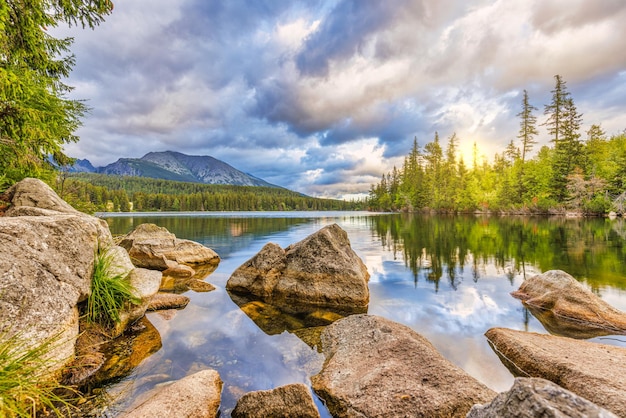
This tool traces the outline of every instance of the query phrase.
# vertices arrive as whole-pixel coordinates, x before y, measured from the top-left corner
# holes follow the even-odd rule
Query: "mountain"
[[[146,177],[160,179],[209,184],[218,184],[246,186],[279,187],[237,169],[222,161],[210,156],[193,156],[171,151],[151,152],[138,159],[132,158],[121,158],[115,162],[104,167],[95,168],[91,171],[83,169],[87,166],[82,159],[79,168],[76,163],[70,171],[80,172],[93,172],[111,175]]]
[[[86,159],[76,159],[76,160],[71,170],[73,172],[87,172],[87,173],[96,171],[96,168],[92,165],[90,161]]]

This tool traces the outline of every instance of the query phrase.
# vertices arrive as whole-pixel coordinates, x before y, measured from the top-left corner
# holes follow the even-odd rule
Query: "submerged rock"
[[[617,418],[617,416],[603,408],[547,380],[538,378],[516,378],[511,389],[498,395],[489,405],[475,405],[470,411],[466,418],[533,418],[537,417],[552,418]]]
[[[328,325],[337,320],[345,317],[345,315],[337,313],[332,310],[316,308],[305,310],[306,307],[300,307],[300,312],[295,313],[290,309],[287,311],[281,310],[282,306],[278,306],[261,301],[240,296],[241,295],[231,294],[231,298],[250,319],[263,331],[269,335],[277,335],[286,331],[294,334],[300,337],[309,333],[306,331],[310,328],[317,328]],[[312,346],[309,339],[303,339],[306,343],[312,347],[318,346],[319,338],[316,341]]]
[[[352,249],[347,234],[337,224],[325,227],[301,241],[291,245],[284,249],[273,243],[266,244],[261,251],[234,271],[227,283],[226,288],[229,292],[251,296],[264,302],[280,306],[281,310],[296,313],[316,307],[326,307],[348,312],[365,312],[369,301],[369,292],[367,284],[369,277],[366,267]]]
[[[536,377],[547,379],[580,396],[620,416],[626,416],[626,374],[623,369],[626,362],[626,348],[575,340],[570,338],[512,330],[503,328],[492,328],[485,334],[491,346],[504,364],[515,376]]]
[[[322,370],[311,379],[314,390],[325,402],[333,417],[398,417],[413,416],[436,417],[464,417],[474,404],[488,402],[495,397],[495,393],[441,356],[429,341],[408,327],[380,317],[365,315],[353,315],[329,325],[322,333],[323,352],[326,359]]]
[[[551,270],[525,280],[517,291],[511,292],[513,296],[521,300],[551,333],[574,338],[588,338],[602,335],[621,334],[626,334],[626,314],[612,307],[590,291],[570,275],[560,270]]]
[[[221,400],[221,394],[223,383],[217,371],[211,369],[207,369],[185,377],[161,389],[137,407],[122,415],[122,417],[135,418],[168,418],[172,417],[183,418],[214,418],[219,416],[219,408]]]
[[[303,384],[292,384],[269,390],[256,391],[248,393],[239,399],[235,408],[232,412],[232,418],[256,418],[279,417],[319,418],[320,415],[314,403],[308,388]]]
[[[91,387],[127,376],[145,359],[159,350],[162,346],[160,334],[154,326],[146,317],[142,318],[123,334],[114,339],[110,339],[99,326],[81,322],[81,333],[76,343],[76,358],[64,377],[66,384],[82,387]]]

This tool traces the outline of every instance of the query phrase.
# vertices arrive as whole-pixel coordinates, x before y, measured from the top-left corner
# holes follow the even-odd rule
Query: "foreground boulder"
[[[1,199],[11,203],[4,216],[0,217],[0,332],[26,340],[35,348],[55,338],[54,349],[50,356],[55,369],[60,369],[74,357],[76,340],[79,333],[78,305],[86,301],[90,294],[96,253],[109,253],[113,273],[122,277],[136,287],[136,296],[147,297],[156,292],[154,285],[160,283],[160,277],[135,269],[124,250],[114,246],[112,237],[105,221],[77,211],[61,199],[48,185],[37,179],[26,179],[11,187]],[[144,315],[146,305],[142,311],[134,307],[127,312],[122,312],[127,325]],[[115,336],[123,331],[122,326],[108,334]]]
[[[495,393],[441,356],[429,341],[408,327],[377,316],[355,315],[340,320],[328,326],[322,334],[322,347],[326,359],[321,372],[311,378],[314,391],[324,400],[333,417],[400,417],[413,416],[436,417],[464,417],[474,404],[486,403],[495,397]]]
[[[560,270],[551,270],[525,280],[517,291],[511,292],[513,296],[521,300],[549,331],[554,334],[576,338],[589,338],[602,335],[621,334],[626,334],[626,314],[612,307],[590,291],[570,275]]]
[[[221,399],[222,381],[217,371],[208,369],[188,376],[160,390],[137,407],[121,416],[131,418],[168,418],[172,417],[183,418],[214,418],[218,416]]]
[[[14,334],[36,346],[51,338],[56,338],[59,344],[54,354],[54,363],[64,364],[74,353],[74,342],[78,335],[78,303],[86,300],[90,293],[90,286],[97,244],[97,231],[93,224],[78,216],[59,214],[55,216],[21,217],[1,217],[0,223],[0,333]]]
[[[292,384],[269,390],[257,391],[248,393],[239,399],[235,408],[232,412],[232,418],[256,418],[279,417],[319,418],[320,415],[314,403],[308,388],[303,384]]]
[[[552,418],[618,418],[614,414],[579,396],[547,380],[538,378],[516,378],[512,387],[508,392],[500,393],[489,405],[475,405],[470,411],[466,418],[498,418],[502,417],[513,418],[533,418],[537,417]]]
[[[54,369],[59,369],[74,356],[74,344],[79,331],[77,304],[86,300],[89,295],[96,251],[100,248],[107,248],[113,244],[112,238],[105,222],[77,211],[61,199],[48,185],[37,179],[26,179],[11,187],[2,197],[12,205],[0,219],[0,333],[20,338],[36,347],[54,338],[54,350],[50,355]]]
[[[540,377],[549,380],[578,395],[622,417],[626,416],[626,374],[623,369],[626,362],[626,349],[619,347],[549,335],[518,331],[502,328],[492,328],[485,334],[490,344],[505,366],[516,376]]]
[[[302,306],[329,307],[352,312],[365,312],[369,301],[368,281],[369,277],[366,267],[352,249],[346,232],[334,224],[325,227],[301,241],[284,249],[274,243],[269,243],[263,247],[259,253],[235,270],[227,282],[226,289],[237,294],[250,295],[267,303],[279,305],[282,309],[288,311],[292,309],[298,311]]]

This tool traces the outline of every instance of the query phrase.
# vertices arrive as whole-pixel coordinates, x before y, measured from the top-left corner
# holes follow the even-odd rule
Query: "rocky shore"
[[[338,225],[331,225],[284,249],[271,243],[232,273],[226,287],[234,301],[252,318],[270,314],[276,310],[298,315],[287,329],[321,350],[326,359],[320,371],[311,376],[311,388],[297,383],[242,395],[231,416],[235,417],[319,417],[313,398],[322,399],[333,417],[605,417],[626,416],[626,349],[584,341],[589,336],[626,333],[626,315],[598,299],[565,272],[550,271],[526,280],[513,296],[521,300],[554,336],[493,327],[485,335],[490,346],[517,378],[511,390],[499,395],[441,356],[429,341],[410,328],[381,317],[365,314],[369,300],[367,267],[352,250],[347,234]],[[50,373],[79,388],[127,375],[138,363],[161,347],[160,335],[144,316],[147,310],[184,309],[190,298],[171,291],[209,290],[213,287],[202,279],[219,264],[219,256],[212,250],[194,242],[180,239],[157,225],[144,224],[115,242],[105,222],[74,210],[41,181],[28,178],[12,187],[3,198],[11,203],[0,221],[0,332],[27,337],[34,346],[61,335],[53,354],[55,367]],[[223,383],[217,371],[206,368],[164,387],[129,408],[124,417],[218,417]],[[79,312],[90,294],[94,264],[99,251],[110,255],[115,273],[131,284],[138,303],[128,305],[118,323],[106,332],[79,318]]]

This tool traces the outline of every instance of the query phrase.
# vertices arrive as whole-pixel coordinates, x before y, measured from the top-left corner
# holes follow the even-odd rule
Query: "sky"
[[[76,65],[66,84],[75,87],[69,98],[84,100],[91,109],[77,133],[82,140],[65,148],[70,157],[87,158],[98,167],[125,157],[138,158],[149,152],[171,150],[193,155],[210,155],[268,182],[313,196],[350,199],[364,194],[395,166],[400,168],[416,137],[421,148],[439,133],[443,147],[454,132],[460,140],[459,155],[469,162],[475,142],[481,155],[490,160],[518,135],[523,89],[527,90],[540,124],[544,119],[544,106],[549,103],[556,73],[562,76],[583,119],[582,138],[592,124],[600,124],[608,136],[626,130],[626,0],[225,0],[117,0],[112,14],[95,30],[60,27],[49,29],[54,37],[72,36]],[[540,127],[539,145],[549,142],[545,127]]]

